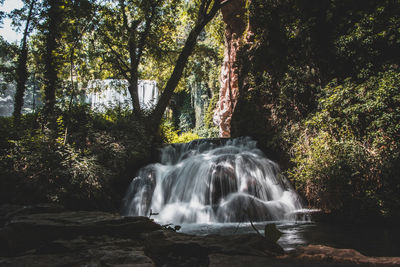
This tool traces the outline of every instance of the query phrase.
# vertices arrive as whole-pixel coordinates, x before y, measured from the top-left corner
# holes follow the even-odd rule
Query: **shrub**
[[[352,207],[352,211],[365,212],[373,212],[389,216],[397,216],[400,206],[398,195],[400,191],[400,177],[397,165],[400,161],[400,93],[398,89],[400,84],[400,74],[395,68],[369,78],[366,82],[356,83],[349,79],[341,83],[333,81],[323,89],[318,109],[309,119],[303,121],[297,133],[300,137],[293,146],[293,162],[295,166],[289,173],[310,202],[328,210],[343,211]]]
[[[193,140],[199,139],[200,137],[199,135],[190,131],[188,132],[180,132],[179,130],[175,130],[175,129],[172,122],[168,120],[164,120],[160,126],[160,134],[163,142],[168,143],[184,143],[189,142]]]
[[[128,113],[108,111],[104,114],[93,113],[84,106],[76,106],[68,112],[57,112],[57,129],[49,129],[44,126],[34,128],[30,125],[38,124],[35,116],[24,117],[24,121],[30,119],[32,123],[27,123],[19,128],[18,134],[9,134],[1,139],[0,172],[1,203],[14,203],[29,204],[41,202],[56,202],[75,209],[92,209],[115,210],[119,208],[119,202],[135,169],[146,163],[150,154],[151,140],[151,134],[147,134],[142,122],[131,117]],[[11,127],[10,132],[17,132],[10,123],[1,125],[0,133],[6,132],[5,127]]]

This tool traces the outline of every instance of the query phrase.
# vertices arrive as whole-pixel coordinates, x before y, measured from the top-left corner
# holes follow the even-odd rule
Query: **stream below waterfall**
[[[392,257],[400,257],[400,228],[393,226],[370,224],[361,225],[345,224],[335,224],[316,222],[287,222],[278,221],[276,222],[258,222],[253,224],[261,234],[265,234],[263,230],[266,223],[275,223],[277,227],[283,234],[277,243],[287,252],[294,250],[297,246],[310,245],[308,244],[323,245],[338,248],[349,248],[354,249],[367,256]],[[212,224],[182,224],[180,232],[189,234],[202,235],[218,234],[221,235],[229,235],[251,233],[255,233],[255,230],[251,227],[250,223],[214,223]]]
[[[255,232],[250,223],[251,221],[262,235],[265,224],[274,223],[283,234],[277,243],[286,251],[290,251],[301,245],[318,244],[341,248],[352,248],[370,256],[400,256],[400,232],[397,227],[384,227],[376,225],[354,226],[355,225],[316,223],[310,220],[308,210],[304,208],[301,199],[289,182],[281,173],[277,164],[265,157],[262,151],[257,148],[255,141],[247,137],[232,139],[214,139],[196,140],[186,144],[174,144],[165,146],[160,152],[159,162],[142,167],[132,181],[123,200],[122,214],[126,216],[149,216],[162,225],[181,225],[180,232],[198,235],[218,234],[223,235],[241,234]]]

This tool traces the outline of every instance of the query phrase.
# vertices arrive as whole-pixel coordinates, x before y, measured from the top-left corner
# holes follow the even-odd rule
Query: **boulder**
[[[57,213],[61,212],[65,210],[63,206],[55,204],[45,203],[41,204],[31,205],[20,206],[22,205],[13,205],[9,204],[1,205],[0,208],[0,226],[2,226],[12,218],[21,215],[27,215],[41,213]]]
[[[300,247],[291,255],[287,257],[289,257],[304,261],[334,262],[338,264],[358,265],[377,266],[400,266],[400,257],[369,257],[364,255],[353,249],[341,249],[320,245],[309,245],[307,246]]]
[[[33,248],[39,248],[43,245],[51,241],[59,239],[69,240],[79,236],[99,236],[103,235],[112,236],[122,236],[135,237],[142,233],[161,229],[161,226],[146,217],[123,217],[119,215],[102,212],[76,211],[74,212],[48,213],[44,213],[25,215],[19,215],[15,217],[4,226],[0,231],[0,255],[14,255]]]

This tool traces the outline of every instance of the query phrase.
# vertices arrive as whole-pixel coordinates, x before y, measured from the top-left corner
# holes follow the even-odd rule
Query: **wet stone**
[[[197,236],[179,233],[163,228],[146,217],[123,217],[112,213],[80,211],[80,212],[41,213],[17,215],[11,218],[0,230],[0,266],[136,266],[230,266],[380,266],[400,266],[400,258],[380,257],[367,257],[354,250],[337,249],[324,246],[312,246],[300,247],[292,254],[285,254],[280,246],[258,234]]]

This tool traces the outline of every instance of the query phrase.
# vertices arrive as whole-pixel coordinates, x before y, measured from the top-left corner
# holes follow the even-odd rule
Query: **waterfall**
[[[132,109],[132,103],[129,91],[128,90],[128,82],[125,80],[107,79],[105,80],[93,80],[89,81],[86,90],[86,95],[78,96],[79,101],[85,102],[90,105],[92,109],[103,113],[107,108],[116,108],[116,107]],[[156,105],[159,95],[156,81],[146,80],[138,80],[138,91],[140,108],[149,110]],[[33,112],[43,105],[40,92],[38,90],[38,86],[34,80],[27,84],[27,89],[24,96],[24,105],[21,113],[29,113]],[[16,89],[14,84],[8,84],[2,92],[0,89],[0,116],[8,117],[12,115],[14,107],[14,97]]]
[[[146,166],[139,170],[138,174],[132,181],[124,198],[122,211],[123,215],[132,216],[149,216],[151,212],[157,214],[153,218],[162,223],[197,223],[288,220],[294,219],[293,214],[302,207],[299,197],[288,181],[280,172],[278,165],[265,157],[261,150],[256,147],[256,142],[247,137],[228,140],[196,140],[186,144],[175,144],[164,147],[161,152],[161,162]]]
[[[14,86],[10,86],[9,84],[3,91],[0,91],[0,116],[4,117],[8,117],[13,115],[12,114],[14,109],[14,104],[15,90]]]
[[[14,104],[15,98],[16,88],[15,84],[10,83],[2,85],[2,91],[0,88],[0,117],[11,117],[14,110]],[[27,84],[23,99],[24,103],[21,111],[23,115],[24,114],[31,113],[37,110],[37,107],[41,107],[43,103],[40,98],[40,93],[36,90],[38,90],[37,85],[34,81],[28,81]]]
[[[106,108],[114,108],[116,107],[132,109],[132,103],[130,94],[128,90],[128,80],[105,79],[107,80],[93,80],[89,82],[87,88],[89,92],[86,97],[86,102],[90,104],[92,109],[100,112],[104,112]],[[140,107],[144,109],[151,109],[156,104],[158,97],[157,83],[155,81],[145,80],[138,80],[138,94]]]

